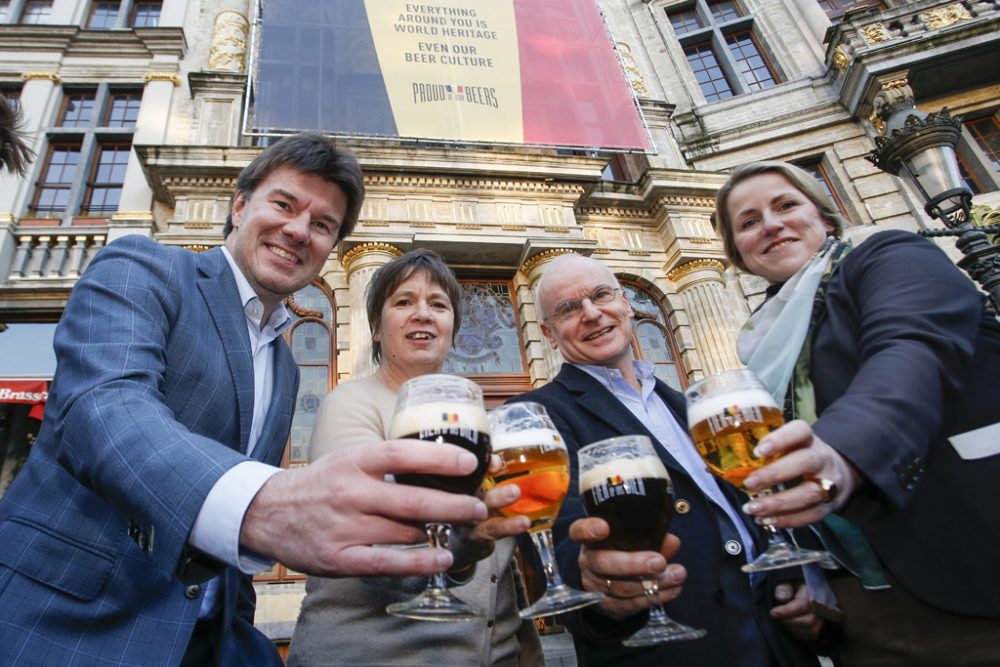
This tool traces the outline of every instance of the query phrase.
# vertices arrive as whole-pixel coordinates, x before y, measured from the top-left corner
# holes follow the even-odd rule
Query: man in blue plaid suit
[[[476,465],[472,455],[446,445],[407,446],[398,442],[380,443],[292,470],[277,469],[290,426],[298,383],[298,366],[280,335],[291,322],[282,299],[315,280],[335,245],[355,226],[364,194],[362,175],[355,158],[318,134],[302,134],[283,139],[263,152],[239,175],[223,247],[198,254],[128,235],[100,251],[71,294],[54,338],[58,364],[42,428],[27,463],[0,502],[0,665],[280,665],[274,645],[252,626],[255,600],[250,576],[279,560],[295,570],[321,575],[424,574],[450,567],[452,556],[444,550],[375,548],[367,545],[421,542],[423,519],[472,523],[485,517],[487,507],[478,499],[385,483],[385,473],[412,471],[466,474]]]

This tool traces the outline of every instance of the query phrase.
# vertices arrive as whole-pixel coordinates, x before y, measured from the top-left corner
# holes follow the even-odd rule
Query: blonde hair
[[[728,199],[736,185],[749,178],[766,173],[776,173],[787,179],[791,184],[817,207],[823,220],[831,224],[834,228],[832,234],[839,238],[848,222],[832,204],[814,176],[800,167],[782,161],[757,161],[737,167],[717,193],[715,207],[714,220],[718,231],[722,238],[725,252],[732,264],[743,271],[747,269],[735,245],[732,223],[727,207]]]

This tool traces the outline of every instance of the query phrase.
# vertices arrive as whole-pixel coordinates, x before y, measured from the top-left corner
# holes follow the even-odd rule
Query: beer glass
[[[478,385],[462,377],[444,374],[433,374],[413,378],[403,383],[399,388],[395,410],[389,430],[389,439],[413,439],[457,445],[473,453],[480,463],[471,474],[459,477],[429,474],[400,474],[395,476],[396,482],[462,494],[472,495],[479,489],[488,468],[491,452],[489,423],[484,406],[482,391]],[[431,576],[423,593],[414,599],[389,605],[386,610],[389,614],[417,619],[448,621],[467,620],[483,616],[483,611],[461,601],[447,589],[446,573],[441,572]],[[426,527],[429,543],[434,547],[447,548],[451,527],[444,523],[428,523]]]
[[[751,369],[738,369],[707,377],[693,384],[685,392],[689,428],[697,451],[713,473],[745,491],[744,480],[755,470],[775,460],[777,456],[757,457],[753,450],[761,439],[784,423],[782,411]],[[785,540],[780,531],[772,525],[763,524],[768,540],[767,550],[742,568],[745,573],[777,569],[819,561],[827,557],[826,552],[801,549]],[[746,492],[752,497],[764,497],[774,492],[769,489],[753,493]]]
[[[603,593],[576,590],[563,582],[557,568],[552,540],[551,527],[562,505],[570,482],[569,459],[566,446],[543,406],[532,402],[517,402],[494,408],[490,413],[493,452],[502,460],[501,466],[486,483],[491,486],[517,485],[522,493],[517,501],[499,510],[503,516],[525,515],[531,520],[529,535],[541,559],[546,581],[546,591],[535,603],[520,611],[521,618],[548,616],[587,606],[603,599]]]
[[[633,435],[606,439],[581,448],[578,452],[580,495],[588,516],[603,518],[610,526],[610,534],[603,544],[604,548],[623,551],[660,551],[675,509],[671,479],[647,436]],[[640,578],[646,597],[651,603],[649,620],[645,626],[622,642],[626,647],[647,646],[671,641],[695,639],[705,636],[706,631],[681,624],[669,618],[658,600],[658,586],[656,578]]]

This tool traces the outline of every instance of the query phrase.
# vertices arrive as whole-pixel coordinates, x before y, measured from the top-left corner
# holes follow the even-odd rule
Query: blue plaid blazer
[[[54,337],[58,363],[42,428],[27,463],[0,501],[0,665],[175,665],[180,662],[197,619],[201,597],[185,595],[190,585],[224,573],[221,613],[215,627],[223,665],[279,665],[274,645],[251,625],[255,601],[250,578],[187,546],[187,537],[207,493],[222,474],[245,459],[253,409],[253,372],[247,327],[235,281],[220,248],[199,254],[129,235],[108,245],[98,254],[72,292]],[[252,458],[277,465],[289,432],[299,371],[286,344],[276,344],[274,398]]]

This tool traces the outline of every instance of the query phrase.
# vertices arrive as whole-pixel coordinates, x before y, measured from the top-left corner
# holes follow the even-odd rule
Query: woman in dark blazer
[[[757,454],[785,452],[785,456],[746,480],[755,489],[787,482],[787,490],[748,504],[747,511],[786,527],[813,525],[845,568],[831,575],[830,584],[844,613],[841,657],[846,665],[1000,665],[1000,522],[994,486],[1000,475],[1000,326],[973,283],[933,244],[910,232],[876,232],[855,249],[837,239],[844,224],[810,174],[781,162],[759,162],[736,169],[718,194],[715,214],[728,256],[737,267],[769,280],[768,299],[753,315],[737,341],[742,360],[760,375],[794,420],[761,442]]]

